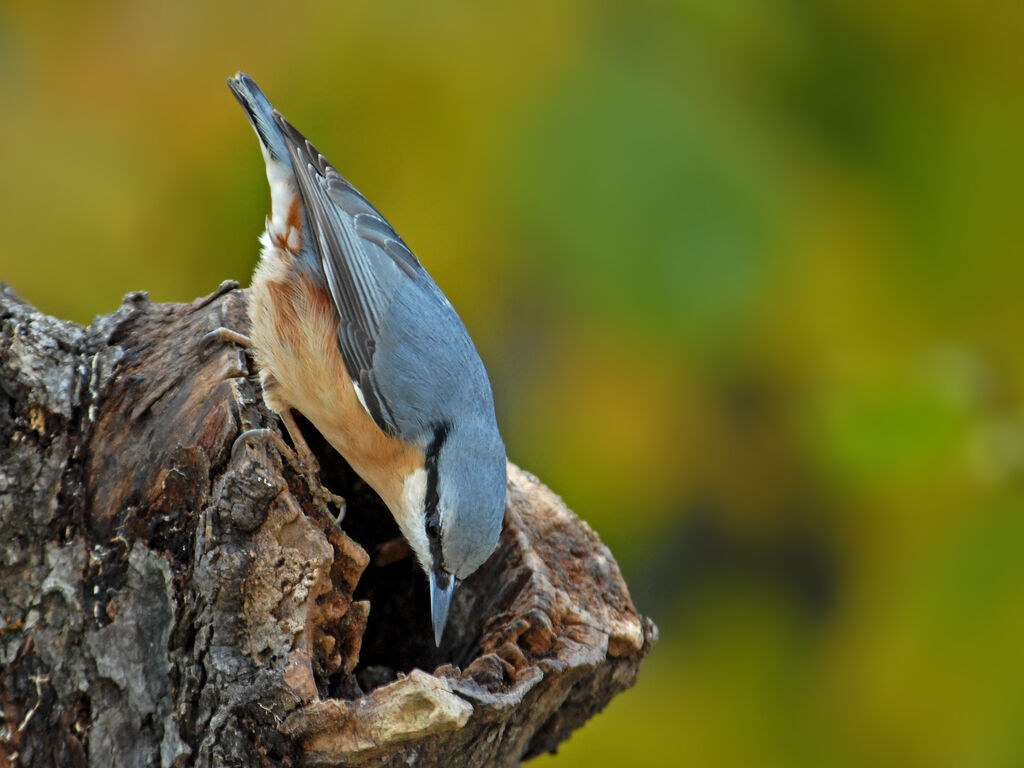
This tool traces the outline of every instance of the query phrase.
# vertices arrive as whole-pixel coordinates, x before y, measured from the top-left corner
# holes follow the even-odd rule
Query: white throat
[[[393,511],[403,534],[411,546],[424,570],[429,572],[433,565],[430,553],[430,543],[425,531],[424,518],[427,474],[424,468],[418,468],[406,476],[403,483],[403,492],[401,501],[402,511]]]

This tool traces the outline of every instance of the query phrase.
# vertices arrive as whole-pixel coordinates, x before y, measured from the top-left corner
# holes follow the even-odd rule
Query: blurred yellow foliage
[[[253,74],[276,104],[389,217],[458,307],[490,368],[511,458],[544,478],[599,531],[619,558],[639,606],[661,624],[662,640],[636,686],[562,748],[557,765],[1008,766],[1024,764],[1024,565],[1024,454],[1021,181],[1024,176],[1024,4],[716,0],[492,3],[156,2],[36,3],[16,0],[0,5],[1,278],[47,312],[82,322],[113,309],[127,290],[146,289],[157,300],[188,301],[230,277],[248,282],[268,201],[257,144],[223,81],[239,67]]]

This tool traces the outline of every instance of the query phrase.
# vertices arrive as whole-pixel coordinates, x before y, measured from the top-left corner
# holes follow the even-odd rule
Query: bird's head
[[[496,548],[501,529],[505,505],[506,475],[505,450],[496,429],[481,435],[443,425],[436,428],[426,448],[424,466],[405,478],[403,504],[405,508],[400,525],[430,583],[431,610],[435,641],[439,645],[446,623],[456,581],[465,579],[478,569]]]

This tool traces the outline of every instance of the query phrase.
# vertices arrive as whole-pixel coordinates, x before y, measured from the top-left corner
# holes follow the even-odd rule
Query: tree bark
[[[144,293],[129,294],[119,309],[84,328],[43,315],[0,286],[0,712],[0,766],[509,766],[555,747],[634,680],[658,633],[652,622],[636,613],[614,558],[592,531],[537,479],[509,463],[507,510],[499,549],[457,592],[442,647],[433,648],[426,584],[383,505],[307,422],[301,425],[321,463],[320,479],[345,501],[325,504],[320,482],[264,441],[233,442],[247,428],[275,427],[246,353],[230,343],[217,346],[201,361],[198,341],[214,327],[247,328],[244,293],[228,282],[212,295],[187,305],[153,304]]]

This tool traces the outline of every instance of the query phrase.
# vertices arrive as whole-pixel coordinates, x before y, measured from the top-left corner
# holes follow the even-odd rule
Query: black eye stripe
[[[425,530],[430,541],[431,556],[435,567],[442,565],[442,557],[440,537],[440,524],[438,506],[439,502],[438,473],[438,461],[441,450],[449,433],[449,426],[446,422],[434,427],[432,439],[427,447],[424,464],[426,475],[425,508]]]

